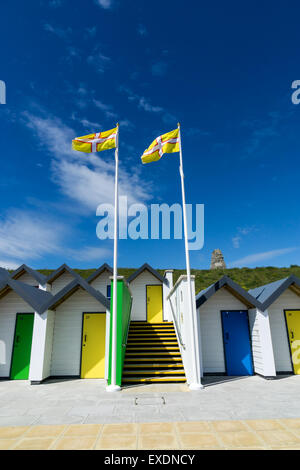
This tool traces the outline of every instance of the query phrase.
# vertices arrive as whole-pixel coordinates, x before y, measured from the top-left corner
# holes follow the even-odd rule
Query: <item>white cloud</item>
[[[13,270],[17,269],[20,265],[20,264],[21,263],[10,260],[4,259],[0,259],[0,267],[5,268],[3,269]],[[21,264],[23,264],[22,262]]]
[[[108,259],[107,258],[111,256],[111,249],[93,246],[89,246],[91,247],[83,247],[79,250],[68,250],[67,252],[67,256],[71,256],[72,259],[76,259],[78,261],[87,261],[91,262],[96,260],[98,265],[102,264],[100,263],[101,259],[103,262]],[[101,243],[100,240],[99,243]]]
[[[95,0],[97,5],[98,5],[105,9],[110,9],[112,8],[114,4],[114,0]]]
[[[286,248],[257,253],[244,257],[230,263],[230,267],[234,267],[235,266],[240,267],[238,266],[243,267],[256,264],[257,263],[267,260],[275,258],[279,256],[293,252],[299,249],[298,247],[289,247],[291,248]]]
[[[75,131],[62,123],[60,119],[53,117],[38,116],[25,112],[24,117],[27,126],[32,129],[38,138],[41,148],[46,149],[53,158],[51,162],[52,180],[60,189],[61,193],[77,203],[77,210],[86,215],[96,211],[97,206],[101,203],[113,203],[114,197],[114,176],[115,164],[113,154],[108,152],[93,154],[84,154],[72,150],[71,141],[76,135]],[[119,181],[119,189],[120,195],[127,195],[129,204],[148,200],[152,192],[148,184],[141,180],[138,171],[134,168],[129,172],[120,164]]]
[[[233,246],[234,248],[238,248],[240,247],[241,237],[239,236],[234,237],[232,239]]]
[[[0,219],[0,259],[9,260],[10,263],[22,264],[24,261],[42,258],[45,254],[54,254],[60,251],[61,242],[67,231],[67,228],[56,220],[54,221],[39,213],[33,212],[24,212],[20,210],[14,210]]]

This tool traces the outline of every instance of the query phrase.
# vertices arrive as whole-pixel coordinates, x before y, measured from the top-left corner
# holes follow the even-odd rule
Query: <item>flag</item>
[[[163,155],[165,153],[174,153],[180,151],[179,144],[179,128],[178,128],[170,132],[160,136],[154,140],[147,150],[146,149],[141,158],[142,163],[148,163],[159,160]]]
[[[106,131],[91,134],[84,136],[75,138],[72,142],[72,146],[73,150],[75,150],[88,153],[101,151],[114,148],[116,147],[116,140],[117,132],[118,128],[116,128]]]

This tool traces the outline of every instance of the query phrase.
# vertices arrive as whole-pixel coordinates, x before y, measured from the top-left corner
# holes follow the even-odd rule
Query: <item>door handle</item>
[[[294,339],[294,332],[292,331],[290,333],[291,335],[291,339]]]
[[[16,343],[18,344],[20,340],[20,336],[18,334],[16,337]]]
[[[229,339],[229,334],[227,331],[225,335],[225,340],[228,341]]]
[[[87,335],[85,334],[84,338],[84,342],[88,341],[87,340]]]

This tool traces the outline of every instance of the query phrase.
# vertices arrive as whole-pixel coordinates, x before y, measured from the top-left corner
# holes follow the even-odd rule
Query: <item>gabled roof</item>
[[[29,267],[25,264],[23,264],[12,273],[11,274],[11,278],[15,280],[16,280],[23,275],[22,274],[26,272],[27,273],[35,279],[39,284],[44,285],[46,282],[46,276]]]
[[[255,307],[259,307],[259,302],[254,298],[244,289],[240,285],[235,282],[229,277],[225,275],[218,281],[213,284],[207,288],[199,292],[196,297],[196,303],[197,309],[219,290],[224,287],[234,296],[248,307],[251,308]]]
[[[56,279],[66,272],[67,272],[72,275],[75,279],[82,279],[80,275],[78,274],[71,268],[67,265],[66,264],[62,264],[61,266],[47,277],[46,281],[48,284],[52,284]]]
[[[20,281],[18,281],[8,278],[4,281],[0,279],[0,298],[4,297],[6,294],[12,290],[16,293],[33,308],[34,311],[41,314],[47,310],[47,305],[53,296],[48,292],[26,284]]]
[[[54,309],[63,302],[69,297],[77,290],[81,287],[108,309],[110,308],[110,302],[105,296],[95,289],[82,278],[80,276],[77,277],[61,290],[54,296],[52,298],[47,305],[47,309]]]
[[[291,288],[296,294],[300,296],[300,279],[294,275],[292,275],[286,278],[249,290],[249,293],[260,303],[260,307],[262,311],[266,310],[270,306],[287,288]]]
[[[106,270],[113,274],[113,269],[106,263],[105,263],[100,267],[85,280],[89,283],[90,283],[96,279],[99,276]]]
[[[145,270],[147,270],[160,281],[163,283],[167,283],[166,279],[161,276],[156,270],[152,268],[149,264],[145,263],[130,276],[127,278],[127,282],[130,283]]]

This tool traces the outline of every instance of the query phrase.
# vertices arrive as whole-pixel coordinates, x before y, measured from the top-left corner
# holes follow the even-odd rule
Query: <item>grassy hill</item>
[[[300,278],[300,266],[292,265],[288,268],[266,267],[252,268],[236,268],[221,270],[198,270],[192,269],[192,274],[196,276],[196,293],[220,279],[224,275],[228,275],[233,280],[247,290],[287,277],[292,274],[293,274]],[[119,275],[125,276],[126,278],[136,270],[135,268],[119,268]],[[84,278],[86,278],[96,270],[94,269],[89,269],[85,270],[73,269],[77,272]],[[185,274],[185,270],[174,270],[174,283],[178,279],[180,275]],[[51,270],[39,270],[42,274],[48,275],[53,271]],[[164,274],[164,270],[159,270],[160,274]]]

